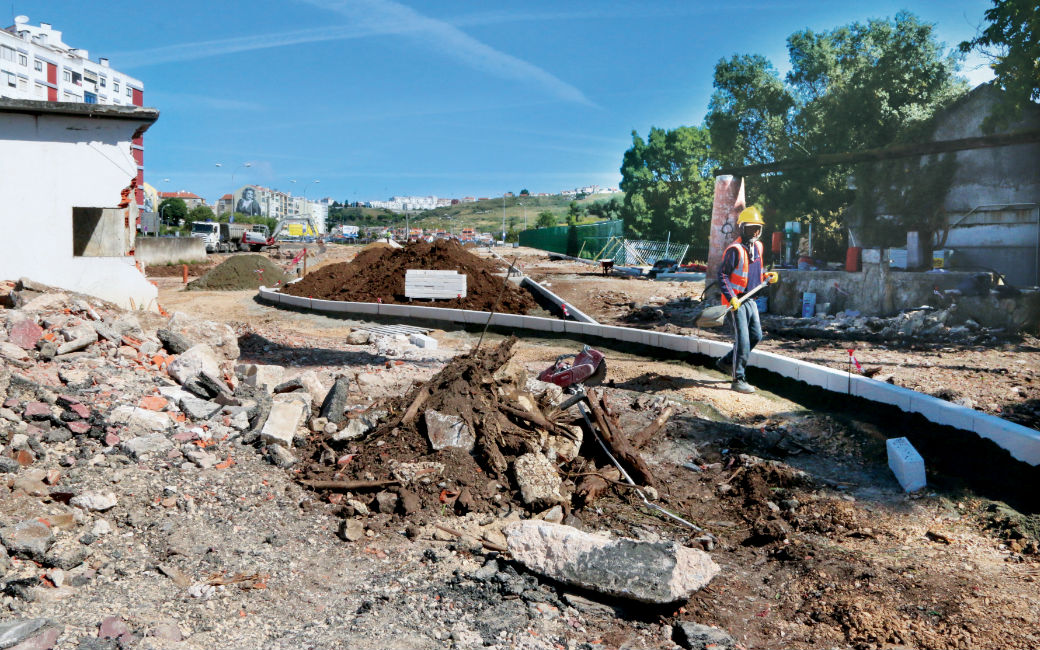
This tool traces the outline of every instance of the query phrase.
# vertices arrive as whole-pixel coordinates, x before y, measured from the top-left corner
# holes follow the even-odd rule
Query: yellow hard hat
[[[762,215],[759,209],[754,206],[750,206],[741,211],[738,217],[738,227],[741,227],[745,225],[758,225],[764,227],[765,223]]]

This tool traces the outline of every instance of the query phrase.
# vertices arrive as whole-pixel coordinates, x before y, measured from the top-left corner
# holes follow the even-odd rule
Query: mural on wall
[[[142,183],[143,199],[143,211],[148,212],[153,212],[157,210],[160,203],[157,190],[147,182]]]
[[[257,189],[252,186],[246,186],[235,193],[234,197],[235,213],[241,213],[250,216],[260,216],[262,212],[261,206],[257,198]]]

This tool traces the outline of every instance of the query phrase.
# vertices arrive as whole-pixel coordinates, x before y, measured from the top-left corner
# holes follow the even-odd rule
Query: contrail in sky
[[[595,106],[580,90],[539,67],[512,55],[500,51],[466,34],[453,24],[425,16],[406,6],[390,0],[367,0],[349,1],[305,0],[311,5],[337,13],[351,20],[350,24],[178,44],[142,50],[112,53],[110,59],[135,62],[125,67],[133,68],[207,58],[235,53],[317,42],[353,39],[382,35],[410,35],[448,56],[468,66],[502,78],[541,86],[557,98],[574,103]],[[479,22],[498,19],[486,14]]]

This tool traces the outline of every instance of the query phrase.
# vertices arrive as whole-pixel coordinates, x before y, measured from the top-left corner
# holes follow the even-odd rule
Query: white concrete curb
[[[577,322],[596,324],[596,321],[582,312],[574,306],[565,302],[564,300],[548,289],[535,281],[530,277],[525,275],[522,280],[521,286],[526,285],[533,289],[558,307],[562,308],[566,303],[566,310]]]
[[[753,351],[750,357],[749,365],[837,393],[848,394],[864,399],[894,406],[907,413],[917,413],[932,422],[975,433],[992,441],[1019,460],[1034,466],[1040,465],[1040,432],[1008,421],[905,388],[860,376],[764,351]],[[494,326],[602,338],[625,343],[635,343],[674,352],[689,352],[714,357],[722,357],[732,346],[726,342],[638,329],[523,315],[495,313],[490,322]],[[371,314],[399,318],[412,318],[482,325],[488,321],[489,312],[415,306],[332,301],[285,295],[261,286],[258,297],[268,302],[330,313]]]

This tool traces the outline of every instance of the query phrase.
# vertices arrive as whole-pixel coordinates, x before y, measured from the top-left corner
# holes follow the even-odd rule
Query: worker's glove
[[[740,307],[742,303],[739,297],[735,296],[729,300],[731,307],[733,311],[737,311]]]
[[[770,271],[765,274],[765,276],[769,284],[775,284],[779,279],[779,273],[774,271]]]

